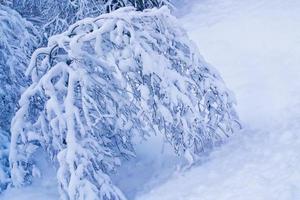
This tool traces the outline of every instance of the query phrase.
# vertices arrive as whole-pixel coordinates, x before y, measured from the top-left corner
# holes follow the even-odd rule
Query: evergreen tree
[[[36,169],[33,153],[41,146],[59,166],[57,174],[62,199],[92,199],[114,200],[125,199],[124,195],[111,181],[109,176],[122,161],[135,155],[132,137],[146,137],[153,134],[163,134],[179,155],[183,154],[194,159],[200,154],[221,142],[232,133],[238,122],[233,106],[234,102],[231,93],[225,86],[217,71],[205,62],[167,8],[158,9],[146,10],[140,13],[132,8],[125,8],[93,18],[86,18],[70,26],[66,32],[51,37],[47,47],[36,50],[32,57],[27,73],[31,75],[32,83],[23,94],[19,103],[20,107],[12,122],[12,136],[10,152],[10,159],[13,184],[19,186],[30,183]]]

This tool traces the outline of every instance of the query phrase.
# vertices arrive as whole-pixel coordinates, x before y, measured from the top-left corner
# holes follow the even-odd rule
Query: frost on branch
[[[22,185],[30,182],[35,165],[32,155],[41,145],[50,157],[59,164],[57,176],[63,199],[124,199],[123,195],[111,182],[109,175],[123,160],[134,156],[133,137],[145,137],[155,134],[163,134],[178,154],[189,155],[193,158],[217,144],[232,133],[238,122],[233,106],[234,102],[217,71],[207,64],[166,7],[139,12],[130,7],[119,9],[109,14],[104,14],[98,17],[85,19],[74,24],[65,32],[50,39],[47,47],[36,50],[32,57],[27,73],[31,75],[33,82],[23,94],[20,101],[20,108],[13,120],[10,159],[12,170],[12,178],[15,185]]]
[[[30,24],[22,18],[19,14],[7,7],[0,5],[0,192],[5,189],[9,181],[9,177],[8,150],[10,138],[10,126],[11,120],[17,108],[17,104],[21,91],[27,84],[24,74],[24,72],[29,63],[30,55],[36,44],[33,34],[34,30]]]
[[[121,7],[129,6],[133,6],[140,10],[143,10],[148,8],[159,7],[163,5],[169,4],[167,0],[5,0],[10,3],[12,7],[22,14],[21,15],[36,25],[39,26],[42,31],[46,38],[55,34],[61,33],[67,29],[69,25],[70,25],[77,21],[86,17],[93,17],[98,16],[101,14],[113,11]]]

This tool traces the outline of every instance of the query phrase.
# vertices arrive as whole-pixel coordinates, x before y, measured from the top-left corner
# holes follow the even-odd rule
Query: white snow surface
[[[249,200],[300,200],[300,130],[300,40],[300,1],[293,0],[182,0],[183,12],[178,14],[183,25],[187,30],[190,36],[196,43],[205,59],[219,70],[227,85],[236,95],[238,103],[238,112],[244,124],[244,129],[231,138],[228,143],[216,149],[208,156],[203,156],[203,162],[189,169],[176,170],[177,161],[168,150],[165,156],[159,155],[161,151],[161,146],[154,146],[160,144],[155,137],[144,149],[141,145],[140,157],[147,154],[147,159],[137,159],[137,163],[125,165],[120,171],[120,176],[114,177],[130,200]],[[0,196],[0,200],[25,200],[30,199],[57,200],[58,196],[55,181],[55,173],[44,167],[46,174],[41,181],[35,181],[32,186],[21,189],[12,189]]]
[[[238,104],[238,111],[244,124],[244,129],[234,137],[225,145],[217,149],[199,165],[185,172],[173,175],[171,179],[147,193],[138,197],[138,200],[254,200],[295,200],[300,199],[300,134],[300,92],[300,56],[300,1],[292,0],[264,0],[260,1],[216,0],[209,1],[194,1],[191,11],[180,19],[188,31],[191,37],[197,44],[203,56],[220,71],[229,88],[236,93]]]

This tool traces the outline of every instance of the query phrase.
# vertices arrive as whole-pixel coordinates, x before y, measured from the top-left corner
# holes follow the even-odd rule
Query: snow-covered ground
[[[138,200],[254,200],[296,200],[300,198],[300,98],[300,1],[294,0],[231,1],[214,0],[210,1],[194,1],[192,10],[181,18],[182,23],[187,29],[191,37],[197,44],[204,57],[221,72],[228,86],[235,92],[238,102],[238,110],[244,125],[244,130],[238,134],[227,144],[216,150],[200,165],[184,173],[177,174],[165,183],[153,189],[149,193],[139,196]]]
[[[155,139],[139,152],[144,155],[149,153],[146,160],[138,160],[134,167],[130,164],[124,166],[121,170],[117,182],[130,199],[145,200],[227,200],[295,200],[300,199],[300,88],[300,0],[181,0],[180,6],[185,8],[178,15],[191,37],[196,43],[205,59],[218,69],[228,86],[235,92],[238,103],[238,111],[244,124],[244,129],[231,138],[228,143],[212,152],[210,156],[203,158],[203,162],[189,170],[176,170],[176,164],[180,161],[168,154],[157,158],[162,147],[152,147],[157,143]],[[33,199],[54,200],[58,199],[54,173],[45,166],[45,175],[43,181],[36,181],[33,186],[21,189],[10,190],[0,197],[1,200],[22,200]],[[163,161],[167,158],[173,161]]]

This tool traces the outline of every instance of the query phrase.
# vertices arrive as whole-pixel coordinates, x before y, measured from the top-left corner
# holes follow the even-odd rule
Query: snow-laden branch
[[[47,38],[55,34],[61,33],[66,30],[69,26],[77,21],[87,17],[94,17],[104,13],[111,12],[125,6],[133,6],[140,10],[148,9],[155,7],[160,7],[164,5],[170,5],[169,0],[6,0],[11,6],[19,12],[26,18],[31,21],[38,26],[42,34]]]
[[[121,192],[111,182],[109,175],[122,160],[135,156],[131,138],[138,136],[144,137],[162,133],[178,154],[183,154],[194,159],[204,151],[218,144],[231,134],[238,122],[233,106],[234,100],[231,93],[226,87],[217,71],[206,63],[199,54],[198,51],[166,7],[138,12],[131,6],[94,18],[87,18],[74,24],[64,33],[51,37],[47,47],[39,49],[34,53],[27,73],[31,75],[33,82],[23,94],[19,103],[20,108],[13,120],[10,156],[13,183],[17,186],[30,182],[35,168],[33,154],[40,145],[49,153],[52,159],[59,162],[58,176],[62,199],[125,199]]]
[[[24,72],[29,62],[31,54],[37,44],[37,42],[34,36],[34,29],[32,25],[21,17],[18,13],[7,7],[0,5],[0,115],[0,188],[0,192],[5,189],[9,182],[10,172],[9,173],[8,154],[8,150],[10,138],[10,126],[11,120],[17,108],[17,104],[21,91],[28,85],[27,80],[24,75]]]

